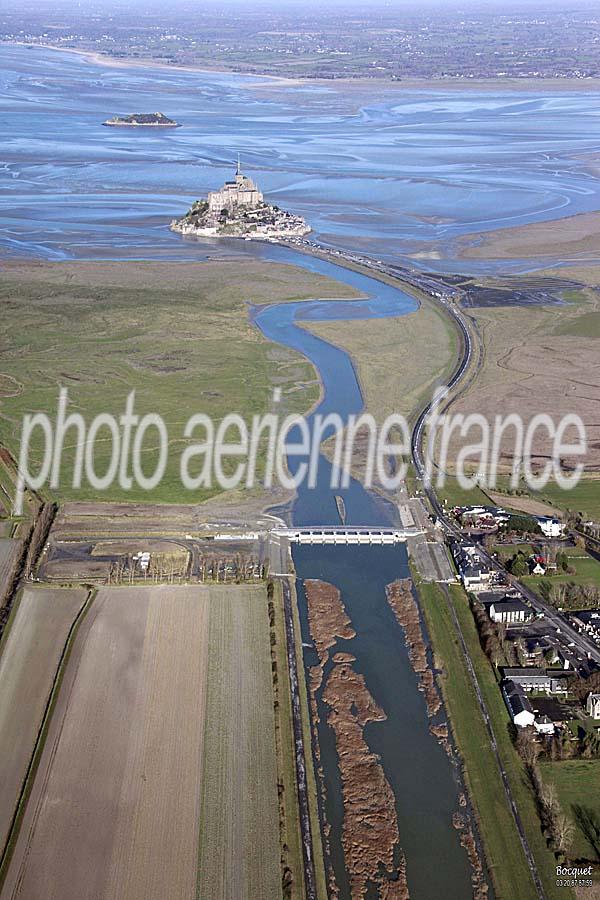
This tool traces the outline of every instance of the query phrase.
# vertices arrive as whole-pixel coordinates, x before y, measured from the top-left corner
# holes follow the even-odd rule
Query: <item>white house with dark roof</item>
[[[471,545],[456,543],[452,549],[453,557],[461,580],[466,590],[476,591],[488,587],[491,580],[492,572],[490,568],[481,556],[479,548],[475,545]]]
[[[512,722],[518,727],[523,728],[533,726],[535,722],[535,715],[533,709],[529,700],[520,686],[511,681],[505,681],[502,687],[503,694]]]
[[[492,603],[489,608],[489,615],[491,620],[497,623],[509,624],[522,623],[530,620],[534,617],[532,610],[520,600],[508,598]]]

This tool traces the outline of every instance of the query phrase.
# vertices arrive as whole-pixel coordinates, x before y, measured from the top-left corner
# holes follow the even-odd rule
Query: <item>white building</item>
[[[524,622],[532,619],[532,612],[530,608],[519,600],[513,599],[507,599],[492,603],[489,609],[489,615],[491,620],[497,623],[511,624]]]
[[[561,537],[565,529],[565,525],[560,520],[550,517],[541,516],[539,517],[535,517],[541,530],[544,535],[549,538]]]
[[[588,714],[592,718],[596,719],[600,719],[600,693],[591,693],[587,695],[586,704],[586,710]]]
[[[534,726],[536,733],[540,734],[549,735],[553,735],[555,731],[555,726],[553,722],[546,716],[537,716],[534,722]]]
[[[518,727],[529,727],[534,725],[536,718],[529,700],[522,689],[512,681],[506,681],[502,688],[503,693],[512,722]]]
[[[466,590],[476,591],[488,586],[491,579],[492,573],[489,567],[482,558],[477,545],[470,545],[455,543],[452,550],[454,560],[458,570],[460,578]]]

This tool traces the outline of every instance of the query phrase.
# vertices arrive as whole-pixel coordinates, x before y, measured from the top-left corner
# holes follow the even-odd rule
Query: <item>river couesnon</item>
[[[468,860],[451,819],[459,807],[460,783],[454,763],[430,731],[426,704],[408,657],[403,633],[386,601],[385,586],[398,578],[409,577],[407,552],[404,544],[393,546],[295,546],[293,551],[307,680],[310,668],[318,661],[310,635],[304,579],[319,579],[337,586],[356,635],[351,640],[338,639],[330,651],[352,653],[356,671],[363,675],[369,692],[387,718],[368,723],[363,733],[370,750],[379,755],[384,772],[393,792],[410,897],[416,900],[437,900],[442,897],[469,898],[472,892]],[[403,315],[416,309],[415,300],[397,288],[342,267],[281,248],[269,248],[269,255],[322,272],[369,294],[369,299],[346,302],[326,300],[283,304],[254,309],[251,317],[266,337],[303,353],[315,365],[322,383],[322,400],[310,416],[338,412],[343,420],[362,409],[363,400],[352,361],[345,352],[302,329],[302,321]],[[344,496],[347,525],[397,524],[397,509],[352,478],[348,489],[330,488],[331,465],[322,455],[316,489],[300,486],[291,513],[293,524],[340,524],[335,494]],[[343,798],[335,735],[328,722],[328,709],[322,700],[322,686],[315,696],[318,719],[317,732],[325,791],[321,806],[322,817],[330,825],[329,860],[342,898],[351,898],[342,842]],[[332,665],[331,657],[323,670],[326,676]],[[299,461],[289,460],[292,473]]]

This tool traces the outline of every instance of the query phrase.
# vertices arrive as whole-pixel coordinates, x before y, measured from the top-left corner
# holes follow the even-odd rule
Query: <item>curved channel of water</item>
[[[300,546],[293,550],[303,641],[310,646],[304,578],[320,578],[336,585],[340,591],[357,636],[350,641],[338,641],[330,652],[349,651],[356,657],[355,668],[365,676],[367,688],[388,717],[385,721],[368,724],[364,735],[372,751],[378,754],[395,796],[401,844],[406,859],[408,884],[412,900],[430,900],[441,897],[466,898],[471,896],[470,874],[466,855],[452,826],[452,815],[458,808],[459,783],[448,756],[429,731],[427,711],[407,655],[404,637],[385,598],[385,585],[409,574],[406,547]],[[368,299],[348,302],[321,300],[277,305],[252,311],[253,320],[267,338],[303,353],[319,371],[324,393],[313,415],[337,412],[344,418],[363,409],[363,399],[352,362],[345,352],[304,330],[300,323],[309,321],[405,315],[417,308],[414,300],[400,290],[337,265],[280,248],[273,248],[273,256],[327,274],[368,294]],[[295,524],[339,524],[335,493],[344,495],[348,524],[382,524],[397,522],[397,510],[353,480],[346,491],[329,488],[330,463],[321,456],[317,489],[300,488],[291,513]],[[330,826],[330,860],[342,898],[351,897],[342,848],[343,805],[334,735],[327,723],[327,709],[317,693],[318,735],[326,792],[323,812]],[[305,668],[318,662],[313,649],[305,649]]]

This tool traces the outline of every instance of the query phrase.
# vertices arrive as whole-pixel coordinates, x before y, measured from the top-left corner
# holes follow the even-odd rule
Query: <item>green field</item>
[[[493,552],[498,554],[501,560],[504,562],[513,557],[516,553],[520,552],[527,556],[531,555],[536,549],[534,545],[530,543],[524,543],[522,544],[498,544],[493,546]]]
[[[203,487],[191,494],[180,485],[179,468],[186,422],[193,413],[207,413],[216,424],[228,413],[237,412],[247,421],[272,409],[273,388],[283,388],[279,412],[305,412],[320,395],[314,369],[298,354],[267,342],[248,320],[248,303],[269,303],[320,296],[339,297],[355,296],[349,287],[295,267],[251,261],[192,264],[79,262],[5,267],[0,285],[2,366],[0,373],[0,441],[17,455],[23,414],[42,410],[55,420],[59,387],[67,387],[71,401],[69,412],[82,413],[87,427],[98,413],[122,416],[128,394],[135,390],[135,414],[158,413],[167,425],[169,448],[166,474],[150,496],[142,488],[98,490],[90,486],[84,474],[81,491],[71,487],[76,438],[75,427],[66,434],[60,485],[53,493],[56,498],[116,499],[196,502],[219,492],[217,488]],[[109,467],[113,441],[105,426],[94,444],[94,469],[100,477]],[[142,469],[151,475],[157,459],[157,431],[150,429],[142,446]],[[32,459],[40,461],[44,442],[38,428]],[[193,439],[200,442],[205,434],[200,428]],[[239,461],[225,460],[226,472]]]
[[[563,323],[556,329],[555,333],[588,337],[600,338],[600,312],[595,311],[593,312],[585,313],[574,320]],[[564,299],[571,300],[568,296]]]
[[[542,582],[552,584],[573,582],[579,584],[593,584],[600,588],[600,562],[589,554],[582,548],[566,546],[564,552],[568,558],[569,565],[577,570],[572,574],[561,571],[557,574],[544,576],[524,576],[523,581],[536,589]],[[496,544],[493,549],[505,563],[520,551],[527,557],[543,548],[544,540],[542,537],[537,546],[531,543],[515,544]]]
[[[450,509],[455,506],[482,505],[492,505],[490,499],[480,488],[476,486],[469,490],[462,488],[454,476],[447,474],[444,485],[439,487],[435,486],[435,474],[434,477],[434,485],[438,498]]]
[[[542,763],[541,770],[544,781],[555,785],[562,808],[571,818],[576,827],[572,848],[572,857],[600,861],[600,760],[565,760],[560,762]]]
[[[442,669],[441,685],[454,736],[465,766],[465,773],[470,796],[475,808],[488,864],[497,898],[534,898],[536,895],[512,815],[506,800],[498,768],[471,680],[468,674],[448,604],[442,590],[436,584],[420,584],[418,590],[429,634],[433,643],[436,666]]]
[[[592,519],[600,522],[600,479],[583,477],[573,489],[566,491],[555,484],[550,484],[538,493],[532,493],[531,496],[548,502],[562,510],[574,510],[583,514],[584,519]]]
[[[498,749],[534,858],[548,898],[566,898],[572,896],[567,888],[556,886],[554,877],[555,857],[548,849],[542,833],[534,798],[524,767],[513,745],[509,732],[509,716],[493,669],[482,651],[472,615],[465,592],[458,585],[452,585],[450,591],[460,624],[476,673],[477,679],[489,713]],[[522,898],[522,887],[513,896]]]
[[[538,588],[541,582],[548,582],[551,584],[572,582],[578,584],[593,584],[600,588],[600,562],[590,556],[582,557],[570,557],[569,562],[576,570],[575,574],[564,573],[550,576],[527,576],[523,579],[525,583]]]

